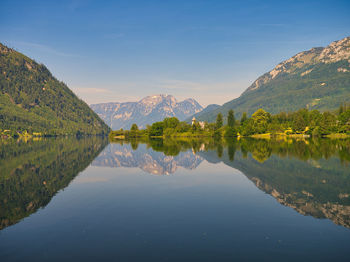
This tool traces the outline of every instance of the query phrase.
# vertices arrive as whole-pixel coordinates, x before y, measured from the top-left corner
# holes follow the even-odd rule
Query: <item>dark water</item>
[[[136,141],[113,143],[101,138],[71,139],[64,138],[33,141],[0,141],[0,261],[235,261],[349,261],[350,249],[350,140],[241,140],[237,141],[189,140],[168,140]]]

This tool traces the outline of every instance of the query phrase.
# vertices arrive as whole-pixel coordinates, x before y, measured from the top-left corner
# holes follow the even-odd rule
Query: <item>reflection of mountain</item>
[[[76,177],[78,173],[85,169],[104,147],[107,143],[106,139],[95,137],[94,138],[78,139],[68,138],[53,139],[45,139],[38,141],[31,141],[18,143],[12,140],[1,142],[0,153],[0,230],[15,223],[35,212],[40,208],[46,206],[58,191],[68,186],[71,181]]]
[[[341,163],[339,158],[333,157],[329,159],[324,159],[303,161],[292,157],[283,157],[273,154],[266,160],[262,163],[254,159],[249,153],[247,157],[244,157],[241,151],[237,151],[234,157],[234,161],[230,161],[226,149],[223,154],[222,158],[218,157],[216,152],[212,151],[202,151],[197,154],[210,162],[216,163],[221,161],[227,165],[239,170],[251,180],[258,188],[274,197],[281,204],[291,207],[303,215],[310,215],[317,218],[326,218],[331,220],[335,223],[346,227],[350,227],[350,176],[349,167]]]
[[[157,152],[149,148],[144,144],[140,144],[137,150],[133,150],[131,144],[126,144],[122,145],[118,144],[110,144],[91,164],[97,166],[122,167],[138,167],[147,173],[159,175],[170,174],[174,173],[180,166],[189,169],[194,169],[204,160],[199,156],[195,155],[192,151],[181,152],[176,156],[166,156],[161,152]]]

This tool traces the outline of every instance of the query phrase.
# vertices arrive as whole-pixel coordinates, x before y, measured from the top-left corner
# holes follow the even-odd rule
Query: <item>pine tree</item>
[[[223,117],[221,113],[220,113],[217,115],[215,127],[216,130],[220,129],[223,125]]]
[[[231,109],[230,111],[229,109],[227,123],[229,127],[234,127],[235,123],[234,111]]]
[[[245,112],[243,112],[242,117],[240,121],[241,125],[245,124],[243,123],[246,122],[247,118],[247,113]]]

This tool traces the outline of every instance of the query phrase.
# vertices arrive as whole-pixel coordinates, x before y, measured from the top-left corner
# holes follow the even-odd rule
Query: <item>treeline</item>
[[[283,112],[273,115],[260,108],[249,118],[245,112],[240,119],[235,119],[234,111],[230,110],[225,118],[220,112],[217,116],[215,123],[201,122],[195,120],[190,124],[186,122],[180,122],[176,117],[166,118],[160,122],[156,122],[144,129],[140,130],[136,124],[133,124],[130,130],[120,130],[111,132],[109,137],[116,138],[141,137],[145,136],[154,137],[232,137],[240,136],[269,135],[306,135],[320,137],[338,133],[342,136],[350,135],[350,105],[342,104],[337,112],[321,112],[317,110],[300,109],[299,111],[289,113]]]

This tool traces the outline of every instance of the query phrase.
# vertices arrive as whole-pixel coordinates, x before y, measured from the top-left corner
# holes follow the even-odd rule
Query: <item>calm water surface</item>
[[[160,140],[111,143],[101,138],[72,139],[63,138],[34,141],[0,141],[0,261],[146,261],[242,261],[349,261],[350,249],[350,140],[285,140],[281,141],[257,140],[221,141],[203,140]]]

